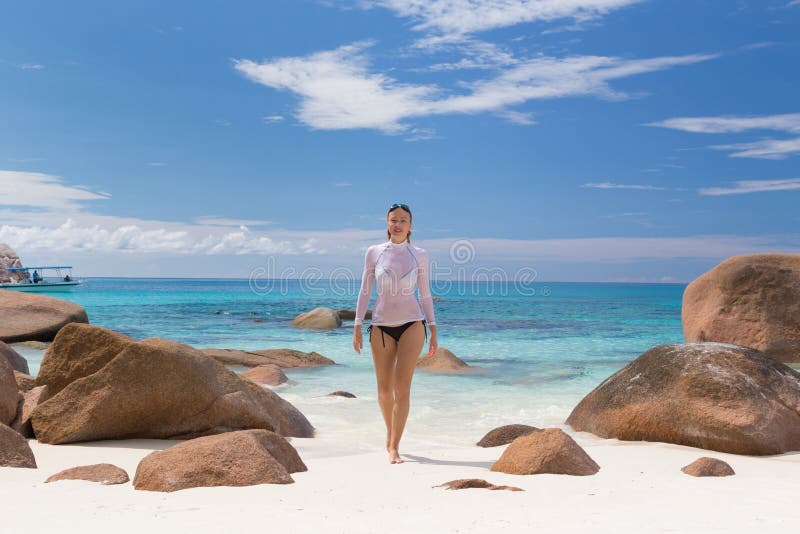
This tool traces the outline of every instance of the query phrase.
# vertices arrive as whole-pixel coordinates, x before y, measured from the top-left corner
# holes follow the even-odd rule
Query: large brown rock
[[[103,328],[85,324],[72,323],[62,329],[44,354],[36,380],[38,385],[47,385],[51,396],[54,396],[68,385],[78,379],[91,375],[102,368],[134,341],[131,337]]]
[[[0,340],[9,343],[29,340],[48,341],[53,339],[61,328],[70,323],[88,323],[88,317],[84,309],[80,306],[71,302],[46,296],[10,290],[0,290],[0,315],[3,319],[0,323]]]
[[[248,367],[256,367],[262,365],[274,365],[282,369],[302,367],[313,367],[329,365],[334,365],[334,361],[315,352],[304,352],[292,349],[270,349],[251,351],[245,351],[233,349],[223,349],[209,348],[200,350],[208,356],[225,365]]]
[[[14,420],[10,426],[26,438],[33,438],[34,436],[30,420],[32,414],[36,407],[48,399],[48,386],[38,386],[24,393],[22,400],[19,404],[17,414]]]
[[[499,446],[509,444],[519,437],[534,432],[541,430],[532,426],[520,424],[511,424],[498,427],[488,432],[477,444],[477,446],[486,448]]]
[[[681,471],[691,476],[700,477],[705,477],[709,476],[716,477],[733,476],[735,473],[730,465],[723,461],[718,459],[707,457],[703,457],[682,468]]]
[[[287,441],[274,433],[262,430],[251,430],[226,433],[221,435],[197,438],[148,455],[139,464],[134,479],[134,487],[139,490],[168,492],[195,487],[224,486],[243,486],[261,484],[286,484],[294,482],[290,473],[308,470],[295,450]]]
[[[601,469],[588,454],[569,436],[560,429],[554,428],[548,428],[540,431],[527,434],[515,439],[505,450],[501,456],[490,469],[494,471],[522,475],[541,474],[562,474],[580,476],[594,475]]]
[[[278,366],[270,364],[265,365],[261,365],[242,373],[240,376],[252,381],[257,384],[273,386],[279,385],[288,381],[287,377]]]
[[[23,267],[20,259],[16,252],[8,245],[4,243],[0,243],[0,283],[7,283],[20,281],[25,279],[26,275],[22,272],[14,271],[7,271],[6,269],[10,267]]]
[[[0,341],[0,358],[5,358],[11,366],[13,370],[26,374],[29,374],[29,368],[27,360],[18,353],[11,347],[2,341]]]
[[[19,393],[14,373],[11,366],[5,358],[0,358],[0,424],[4,424],[9,425],[15,418],[19,401]]]
[[[473,371],[475,369],[456,356],[446,348],[439,347],[432,357],[422,356],[417,362],[416,367],[429,372],[440,373],[449,373],[456,374]]]
[[[49,483],[64,480],[81,480],[101,483],[104,485],[114,485],[128,483],[129,477],[125,470],[112,464],[102,463],[76,467],[67,469],[53,475],[46,479],[44,483]]]
[[[292,324],[300,328],[313,329],[332,330],[337,328],[342,325],[342,320],[337,312],[328,307],[318,307],[308,312],[298,315],[293,319]]]
[[[776,454],[800,449],[800,373],[753,349],[717,343],[697,343],[681,345],[664,345],[653,348],[607,379],[585,397],[574,409],[566,422],[576,430],[590,432],[605,438],[667,442],[730,453],[754,455]]]
[[[800,362],[800,254],[758,254],[731,257],[690,283],[684,292],[682,307],[682,318],[685,341],[690,342],[714,341],[750,347],[763,352],[781,362]]]
[[[35,409],[32,416],[33,429],[39,441],[46,443],[61,443],[109,439],[144,438],[182,438],[252,428],[274,430],[286,436],[313,437],[313,427],[297,409],[274,393],[240,377],[220,364],[187,345],[159,339],[153,339],[140,342],[130,342],[112,359],[97,355],[93,360],[110,360],[93,374],[76,379]],[[82,330],[85,338],[98,334],[98,327]],[[87,340],[87,347],[96,345]]]
[[[33,453],[26,439],[21,435],[6,425],[0,424],[0,467],[12,467],[37,468]]]

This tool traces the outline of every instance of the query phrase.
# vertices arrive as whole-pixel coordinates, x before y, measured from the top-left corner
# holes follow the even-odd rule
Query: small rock
[[[302,328],[311,329],[332,330],[341,326],[342,320],[338,314],[330,308],[324,307],[319,307],[307,312],[296,316],[292,322],[293,325]]]
[[[49,483],[62,480],[82,480],[100,483],[104,485],[110,485],[123,484],[129,482],[129,477],[126,471],[114,465],[105,463],[97,464],[76,467],[64,470],[49,477],[44,483]]]
[[[25,392],[30,390],[36,387],[36,379],[28,374],[25,374],[15,370],[14,372],[14,376],[17,386],[20,391]]]
[[[14,373],[11,366],[5,358],[0,357],[0,424],[4,424],[9,425],[15,418],[19,401],[19,392]]]
[[[2,341],[0,341],[0,357],[4,357],[8,362],[14,371],[26,374],[29,374],[29,368],[27,360],[8,345]]]
[[[697,477],[722,477],[736,474],[729,464],[721,460],[709,457],[702,457],[681,469],[685,474]]]
[[[429,372],[442,373],[460,373],[467,372],[474,369],[456,356],[452,352],[445,348],[439,347],[432,357],[424,356],[417,361],[416,367]]]
[[[338,396],[348,398],[355,398],[357,397],[353,394],[345,391],[335,391],[333,392],[328,394],[327,396]]]
[[[271,364],[283,369],[302,367],[313,367],[329,365],[334,365],[334,361],[315,352],[305,352],[284,348],[247,351],[232,349],[225,349],[209,348],[207,349],[200,349],[202,353],[225,365],[249,367],[254,367]]]
[[[32,451],[27,441],[23,436],[6,425],[0,424],[0,466],[7,467],[36,468],[36,462]]]
[[[261,385],[277,386],[288,381],[287,377],[279,367],[271,364],[266,364],[255,367],[239,375]]]
[[[450,490],[455,490],[475,488],[483,489],[496,490],[524,491],[522,488],[510,486],[498,486],[490,483],[483,479],[459,479],[457,480],[450,481],[434,487],[445,487]]]
[[[560,429],[554,428],[549,428],[522,436],[514,440],[505,450],[498,461],[491,467],[491,471],[522,475],[541,474],[562,474],[579,476],[594,475],[601,469],[588,454],[569,436]]]
[[[477,446],[486,448],[504,445],[510,443],[520,436],[526,435],[532,432],[541,430],[532,426],[520,424],[511,424],[498,427],[488,432],[477,444]]]
[[[34,434],[31,423],[31,416],[33,412],[39,405],[47,400],[49,396],[48,390],[48,386],[39,386],[33,388],[29,391],[25,392],[19,405],[17,415],[11,426],[14,430],[18,432],[26,438],[33,438]]]
[[[21,271],[8,271],[7,268],[15,268],[24,267],[17,253],[8,245],[4,243],[0,243],[0,283],[5,283],[21,281],[26,278],[26,274]]]
[[[264,323],[265,321],[264,319],[260,318],[255,318],[254,320],[253,318],[251,322],[256,323]]]
[[[148,455],[139,464],[134,479],[134,487],[139,490],[170,492],[193,487],[228,486],[244,486],[269,483],[276,484],[287,484],[295,482],[289,474],[307,470],[296,451],[286,440],[274,433],[264,430],[245,430],[194,439]]]

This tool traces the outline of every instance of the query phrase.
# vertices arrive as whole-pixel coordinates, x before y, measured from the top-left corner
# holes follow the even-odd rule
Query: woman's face
[[[396,208],[387,215],[387,228],[392,238],[392,241],[401,242],[405,240],[411,228],[411,215],[402,208]]]

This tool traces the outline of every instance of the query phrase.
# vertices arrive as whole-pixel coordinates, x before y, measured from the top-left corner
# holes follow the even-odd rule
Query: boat
[[[41,291],[63,291],[70,290],[74,287],[80,285],[83,281],[73,278],[72,273],[72,266],[31,266],[27,267],[6,267],[5,271],[21,273],[24,275],[21,279],[7,283],[0,283],[0,289],[5,289],[23,291],[32,291],[36,292]]]

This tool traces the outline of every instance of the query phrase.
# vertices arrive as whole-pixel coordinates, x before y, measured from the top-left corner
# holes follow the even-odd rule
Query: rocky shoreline
[[[26,360],[0,340],[0,471],[8,467],[37,468],[36,450],[78,442],[162,440],[179,440],[138,458],[133,488],[165,493],[200,486],[237,486],[292,483],[296,474],[315,470],[305,464],[297,443],[315,451],[315,428],[298,409],[268,387],[286,382],[285,369],[336,365],[319,353],[282,349],[247,351],[232,349],[198,349],[166,339],[138,340],[88,323],[85,311],[52,298],[0,291],[0,310],[11,319],[0,326],[0,339],[16,341],[42,341],[44,332],[54,332],[36,377],[29,376]],[[474,450],[482,458],[494,458],[482,466],[484,478],[498,472],[506,476],[544,474],[593,478],[620,467],[595,456],[599,441],[658,442],[717,452],[721,458],[701,457],[674,467],[682,476],[731,476],[738,472],[722,458],[774,455],[800,450],[800,374],[783,363],[800,361],[797,306],[800,301],[800,259],[795,255],[760,255],[731,258],[687,287],[684,297],[683,319],[687,343],[653,347],[601,383],[574,408],[563,428],[538,428],[521,424],[491,430]],[[56,478],[90,480],[124,485],[129,477],[125,468],[92,463],[59,474]],[[481,372],[442,347],[433,358],[420,360],[419,370],[460,375]],[[336,328],[345,312],[317,308],[304,315],[299,328]],[[496,489],[493,481],[456,476],[451,487]],[[227,366],[251,368],[240,375]],[[755,291],[752,280],[759,280],[761,291]]]

